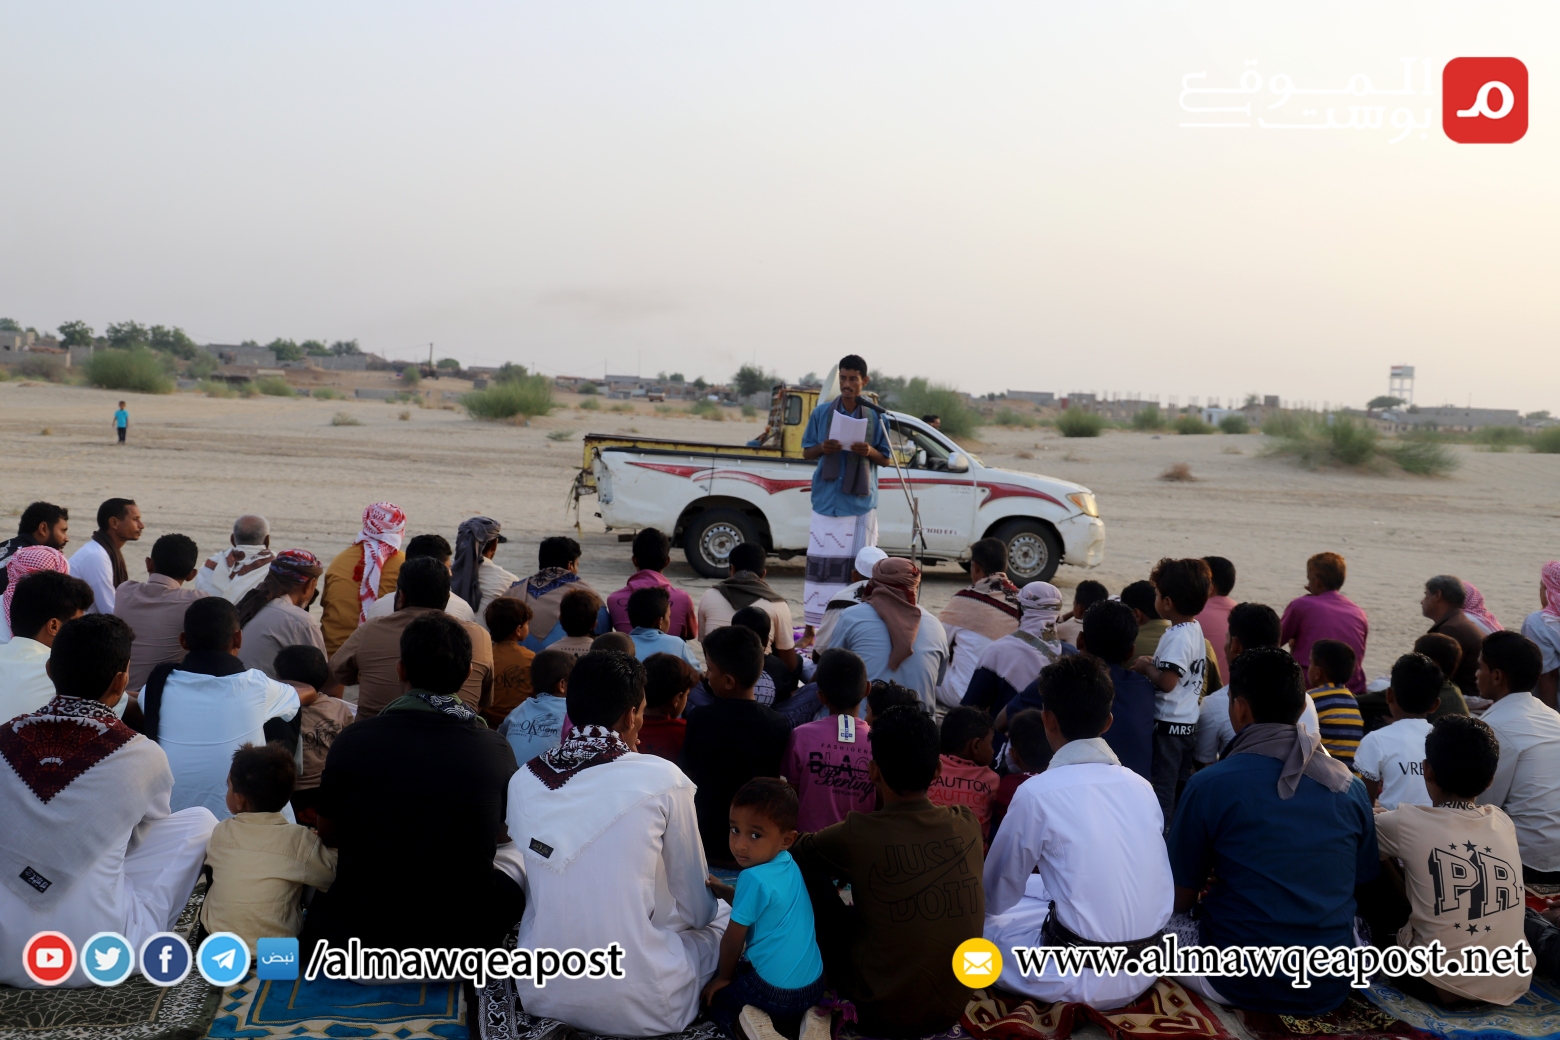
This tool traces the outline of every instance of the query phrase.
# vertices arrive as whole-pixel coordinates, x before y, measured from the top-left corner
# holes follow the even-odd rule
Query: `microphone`
[[[858,403],[880,414],[887,415],[887,410],[870,399],[863,396],[857,396]]]

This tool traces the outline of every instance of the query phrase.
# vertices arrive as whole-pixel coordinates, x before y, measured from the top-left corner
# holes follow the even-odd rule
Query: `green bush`
[[[107,389],[162,394],[174,391],[175,383],[168,371],[163,358],[148,348],[138,346],[128,350],[108,349],[97,352],[90,358],[86,367],[87,379],[92,385]]]
[[[599,411],[601,408],[600,401],[593,397],[588,397],[577,406],[582,410]]]
[[[584,395],[596,395],[598,391],[597,387],[592,383],[587,382],[580,384],[577,388],[577,393]]]
[[[1287,432],[1277,436],[1277,443],[1268,448],[1268,453],[1291,456],[1303,464],[1313,468],[1332,466],[1364,466],[1372,462],[1378,454],[1392,454],[1381,446],[1376,429],[1343,416],[1335,416],[1331,424],[1312,417],[1287,416],[1283,424],[1273,424]],[[1266,425],[1263,433],[1271,433]]]
[[[207,379],[201,382],[198,387],[199,391],[212,398],[228,399],[238,396],[235,390],[225,381]]]
[[[311,396],[316,399],[325,400],[332,400],[343,399],[347,396],[335,388],[327,387],[313,389]]]
[[[1038,424],[1035,417],[1029,414],[1017,411],[1009,407],[1003,407],[989,420],[996,425],[1010,427],[1032,428]]]
[[[1151,404],[1132,415],[1132,428],[1141,431],[1151,431],[1163,429],[1165,425],[1165,419],[1157,404]]]
[[[754,406],[745,404],[741,406],[741,413],[744,419],[749,419],[756,418],[758,414],[757,410]]]
[[[1279,438],[1289,438],[1305,436],[1311,424],[1300,415],[1292,412],[1279,412],[1268,418],[1261,427],[1263,433],[1268,436]]]
[[[1199,415],[1183,415],[1176,420],[1173,427],[1176,433],[1182,435],[1195,435],[1210,434],[1214,432],[1214,427],[1204,422]]]
[[[611,406],[608,410],[615,413],[634,413],[636,410],[632,404],[627,402],[621,402]],[[664,408],[669,412],[675,410],[663,405],[657,405],[657,411],[659,412]]]
[[[275,376],[260,377],[255,382],[255,389],[261,394],[269,396],[288,397],[294,396],[294,390],[283,377]]]
[[[1539,453],[1560,454],[1560,426],[1551,426],[1541,430],[1533,435],[1531,442],[1532,450]]]
[[[1356,466],[1364,465],[1376,455],[1378,443],[1378,435],[1375,429],[1343,416],[1335,416],[1333,422],[1324,426],[1331,454],[1340,464]]]
[[[1430,437],[1411,437],[1401,440],[1396,444],[1383,447],[1382,452],[1406,472],[1418,475],[1434,476],[1443,475],[1457,469],[1460,460],[1444,445]]]
[[[723,411],[719,405],[705,398],[695,402],[688,410],[688,414],[713,421],[723,421],[725,417]]]
[[[973,435],[981,423],[981,415],[965,403],[964,397],[952,388],[939,384],[931,384],[926,378],[916,377],[908,380],[902,389],[896,389],[890,397],[889,405],[896,410],[917,416],[935,414],[940,417],[940,432],[953,438]]]
[[[350,413],[343,411],[339,411],[333,415],[330,425],[335,426],[356,426],[361,425],[360,420]]]
[[[421,382],[421,377],[417,366],[408,365],[400,371],[400,377],[404,385],[409,387],[416,386]]]
[[[547,432],[547,439],[551,441],[565,441],[570,439],[573,435],[573,430],[558,429]]]
[[[1224,417],[1218,424],[1220,430],[1224,433],[1230,435],[1242,435],[1248,433],[1250,429],[1250,425],[1246,417],[1242,415],[1230,415]]]
[[[1515,426],[1493,426],[1478,430],[1473,437],[1474,441],[1487,446],[1491,452],[1505,452],[1514,446],[1526,444],[1529,436],[1522,428]]]
[[[62,359],[56,356],[34,354],[23,358],[14,365],[14,374],[20,377],[30,379],[41,379],[51,382],[61,382],[65,380],[67,371]]]
[[[1065,437],[1098,437],[1105,425],[1104,419],[1097,414],[1083,411],[1077,408],[1069,408],[1056,419],[1057,430]]]
[[[485,419],[506,419],[518,416],[534,417],[546,415],[555,407],[552,396],[551,380],[541,376],[523,376],[491,385],[486,389],[465,394],[462,401],[469,415]]]

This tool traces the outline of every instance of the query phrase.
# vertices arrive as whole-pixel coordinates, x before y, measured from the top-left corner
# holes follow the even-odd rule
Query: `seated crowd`
[[[1474,587],[1446,574],[1428,579],[1420,608],[1432,625],[1377,684],[1365,681],[1366,615],[1341,592],[1347,565],[1332,552],[1308,560],[1306,593],[1283,611],[1233,598],[1236,569],[1226,558],[1165,559],[1114,598],[1099,581],[1080,582],[1070,606],[1049,582],[1010,583],[1000,540],[971,546],[970,580],[938,617],[921,605],[916,564],[864,549],[818,626],[799,633],[754,544],[732,551],[730,576],[694,599],[665,576],[671,544],[661,531],[638,532],[628,584],[605,598],[579,576],[580,544],[563,536],[541,541],[536,574],[520,579],[494,563],[501,525],[486,517],[405,541],[406,516],[390,502],[369,506],[354,543],[328,563],[301,549],[274,550],[264,517],[238,517],[229,547],[206,559],[185,535],[158,537],[136,582],[122,556],[145,526],[133,500],[108,499],[88,547],[67,561],[67,510],[36,502],[0,553],[4,630],[0,669],[0,983],[28,987],[20,949],[36,931],[121,932],[134,944],[171,927],[205,871],[204,926],[240,934],[383,947],[622,947],[627,977],[514,983],[524,1010],[605,1037],[679,1033],[703,1014],[736,1040],[828,1040],[832,1008],[847,1001],[863,1035],[910,1038],[952,1028],[972,994],[949,969],[959,944],[1148,947],[1173,932],[1184,946],[1299,947],[1532,944],[1540,974],[1560,973],[1560,915],[1526,909],[1527,885],[1560,884],[1560,562],[1543,567],[1540,605],[1518,632],[1502,629]],[[1300,1017],[1332,1011],[1350,992],[1347,978],[1177,977],[1205,1000]],[[1007,956],[995,988],[1040,1001],[1124,1007],[1155,985],[1155,976],[1030,974]],[[1388,979],[1412,996],[1447,1006],[1513,1003],[1532,981],[1525,975]]]

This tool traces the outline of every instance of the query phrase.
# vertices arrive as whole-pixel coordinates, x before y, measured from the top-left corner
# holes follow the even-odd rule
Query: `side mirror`
[[[970,462],[968,456],[959,452],[955,452],[948,458],[947,468],[949,472],[958,473],[968,472],[970,468]]]

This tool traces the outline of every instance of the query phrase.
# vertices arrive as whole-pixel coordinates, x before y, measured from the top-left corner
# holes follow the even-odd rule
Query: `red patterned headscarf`
[[[383,566],[400,548],[406,525],[406,517],[402,510],[392,503],[382,502],[368,506],[363,513],[362,530],[353,543],[363,545],[363,557],[359,590],[360,610],[359,624],[367,621],[366,611],[378,598]]]
[[[1551,560],[1544,565],[1541,571],[1541,582],[1546,594],[1546,603],[1542,612],[1560,618],[1560,561]]]
[[[67,558],[56,548],[35,545],[22,548],[7,559],[8,583],[3,596],[3,609],[7,626],[11,625],[11,612],[13,597],[20,581],[27,576],[42,571],[53,571],[64,574],[70,573]],[[106,610],[103,605],[98,605],[99,610],[106,613],[112,611],[112,604],[108,604]]]

